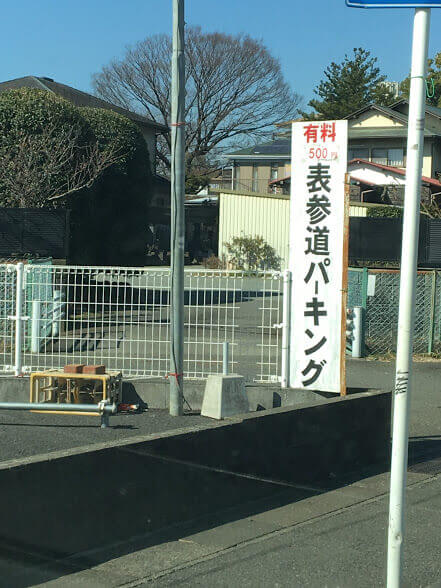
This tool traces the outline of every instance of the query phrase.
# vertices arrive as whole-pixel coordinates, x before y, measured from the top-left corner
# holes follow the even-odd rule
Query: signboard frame
[[[346,120],[333,121],[304,121],[292,123],[292,168],[295,172],[291,183],[290,244],[289,269],[292,275],[289,375],[289,386],[299,389],[321,391],[346,395],[345,365],[347,272],[348,260],[349,192],[347,182],[347,143],[348,125]]]
[[[426,0],[422,0],[419,2],[415,0],[394,0],[346,0],[346,5],[349,7],[370,9],[368,8],[415,8],[441,8],[441,0],[434,0],[430,1]]]

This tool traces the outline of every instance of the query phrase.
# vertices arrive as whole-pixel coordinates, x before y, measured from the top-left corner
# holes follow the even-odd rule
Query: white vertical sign
[[[290,347],[290,387],[339,393],[343,384],[341,380],[342,342],[342,294],[344,265],[343,261],[345,206],[345,177],[347,166],[347,121],[305,121],[292,124],[292,152],[289,268],[293,275]]]

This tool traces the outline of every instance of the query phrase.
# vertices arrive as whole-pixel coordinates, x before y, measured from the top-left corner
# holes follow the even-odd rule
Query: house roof
[[[396,110],[397,107],[403,105],[409,105],[408,99],[400,99],[392,104],[388,107],[381,106],[374,104],[370,104],[346,116],[345,119],[350,120],[358,117],[365,112],[371,110],[375,110],[386,116],[404,124],[404,127],[392,128],[377,127],[359,128],[349,128],[349,134],[350,138],[363,138],[368,136],[372,138],[393,137],[407,137],[407,132],[408,116]],[[425,111],[441,120],[441,109],[431,106],[426,104]],[[435,130],[425,127],[424,132],[424,137],[439,136],[440,134]]]
[[[358,118],[362,114],[370,110],[375,110],[385,115],[390,118],[394,118],[400,122],[407,124],[407,116],[394,110],[390,107],[386,107],[375,104],[369,104],[352,113],[344,117],[344,120],[349,120],[354,118]]]
[[[269,182],[269,185],[277,185],[278,183],[282,183],[286,181],[290,181],[291,180],[291,176],[290,175],[288,176],[284,176],[286,177],[276,179]]]
[[[390,173],[394,173],[402,176],[406,176],[406,170],[404,169],[386,165],[368,161],[368,160],[357,158],[348,162],[348,166],[352,164],[360,164],[371,167],[379,169],[386,171]],[[425,176],[422,176],[422,182],[436,187],[441,187],[441,183],[439,180]]]
[[[48,77],[27,76],[3,82],[0,82],[0,92],[21,87],[26,87],[46,90],[54,93],[79,107],[88,107],[101,108],[114,111],[140,124],[154,129],[158,132],[164,132],[169,130],[167,126],[156,122],[144,116],[113,104],[90,94],[58,82]]]
[[[435,107],[431,105],[427,104],[425,106],[425,111],[430,114],[440,119],[441,119],[441,108]],[[392,109],[396,109],[395,108],[401,105],[405,105],[409,106],[409,100],[404,98],[402,98],[390,105],[391,110]]]
[[[348,133],[349,139],[378,138],[407,138],[407,126],[403,127],[355,127],[349,128]],[[427,137],[439,136],[441,134],[434,130],[426,128],[424,130],[424,136]]]
[[[253,159],[257,156],[263,158],[267,157],[290,156],[291,152],[291,143],[290,139],[282,139],[280,138],[273,141],[257,145],[256,145],[227,154],[225,156],[232,159],[237,158],[245,158],[251,155]]]
[[[390,173],[394,173],[405,177],[406,171],[407,170],[403,169],[368,161],[360,158],[356,158],[348,162],[348,167],[352,164],[360,164],[368,166],[386,171]],[[439,180],[425,176],[422,176],[422,182],[429,185],[434,187],[441,188],[441,183]],[[275,185],[286,181],[291,180],[291,175],[269,182],[269,185]],[[366,184],[372,185],[379,185],[368,181],[366,181],[356,177],[352,178],[356,180]]]

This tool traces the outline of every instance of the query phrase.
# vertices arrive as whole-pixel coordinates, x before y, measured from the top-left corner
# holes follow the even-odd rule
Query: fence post
[[[39,353],[40,349],[40,337],[41,315],[41,301],[33,300],[32,303],[31,333],[31,353]]]
[[[428,343],[428,353],[431,354],[433,350],[434,337],[435,325],[435,317],[436,295],[436,287],[437,273],[435,269],[432,274],[431,300],[430,315],[430,321]]]
[[[291,313],[291,290],[292,276],[290,270],[285,270],[283,274],[283,301],[282,332],[282,347],[281,370],[281,388],[289,388],[289,367],[290,345],[290,335]]]
[[[24,265],[21,261],[16,267],[17,276],[16,283],[16,296],[15,321],[15,375],[18,376],[22,375],[22,339],[23,331],[22,326],[23,318],[22,314],[23,298],[24,268]]]
[[[223,341],[223,375],[229,375],[229,342],[225,341],[224,343]]]
[[[368,290],[369,272],[367,267],[364,267],[362,273],[362,278],[361,299],[361,305],[365,312],[366,312],[367,306],[367,294]]]
[[[59,289],[53,291],[53,293],[52,332],[51,333],[52,337],[59,337],[61,329],[61,324],[64,313],[65,303],[65,299],[63,291]]]

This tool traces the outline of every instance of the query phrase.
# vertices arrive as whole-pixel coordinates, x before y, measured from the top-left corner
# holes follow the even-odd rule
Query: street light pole
[[[171,111],[171,309],[170,374],[170,391],[169,404],[170,414],[174,416],[182,415],[183,409],[183,376],[184,330],[184,257],[185,235],[184,203],[185,195],[185,68],[184,45],[184,0],[173,0],[173,45],[172,68]]]
[[[420,200],[424,141],[425,101],[426,90],[425,83],[431,10],[416,8],[414,22],[408,128],[407,159],[401,261],[396,377],[394,393],[394,408],[388,537],[387,588],[399,588],[401,584],[405,511],[405,495],[407,474],[409,406],[410,402],[415,300],[420,211]]]

